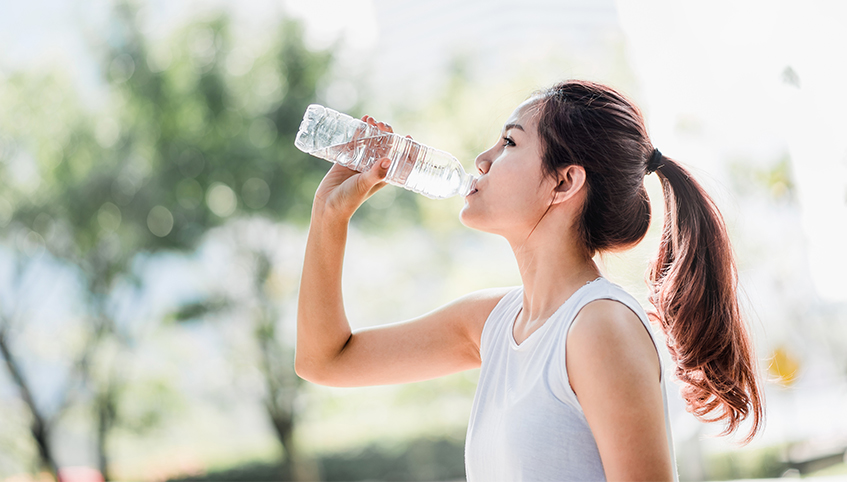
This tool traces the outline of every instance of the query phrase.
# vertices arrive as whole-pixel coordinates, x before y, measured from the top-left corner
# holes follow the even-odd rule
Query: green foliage
[[[837,464],[836,464],[817,471],[810,474],[810,476],[819,477],[843,476],[847,475],[847,462],[842,462]]]
[[[768,166],[755,166],[745,160],[735,162],[730,165],[730,171],[735,191],[741,194],[754,196],[779,202],[790,202],[795,201],[795,188],[792,177],[790,160],[787,155]]]
[[[212,299],[199,301],[195,302],[187,303],[179,307],[176,312],[168,316],[168,320],[180,323],[193,322],[199,321],[208,316],[217,314],[222,312],[230,307],[230,302],[222,298],[214,298]]]
[[[117,426],[138,434],[158,425],[177,400],[165,379],[126,379],[123,367],[130,366],[141,334],[120,328],[116,322],[120,283],[133,285],[136,296],[143,292],[133,265],[139,254],[166,251],[192,251],[208,231],[235,218],[257,216],[303,224],[309,217],[312,195],[329,164],[296,150],[293,141],[306,106],[316,101],[317,89],[334,59],[330,51],[309,51],[302,42],[302,27],[294,20],[282,19],[271,42],[251,51],[237,44],[226,15],[182,28],[165,43],[155,43],[143,35],[134,6],[121,2],[115,6],[108,37],[99,52],[106,89],[103,107],[86,109],[62,73],[11,73],[0,85],[0,227],[0,237],[27,257],[43,249],[77,267],[82,279],[87,330],[81,358],[67,363],[77,369],[95,417],[97,444],[105,477],[107,434]],[[265,370],[272,376],[290,364],[277,347],[272,324],[279,318],[270,310],[255,334],[264,339]],[[222,299],[184,305],[171,321],[194,320],[230,309]],[[274,424],[290,431],[290,414],[274,404]],[[277,387],[280,393],[297,387]],[[258,277],[267,278],[269,266]]]
[[[191,26],[176,36],[189,41],[172,43],[171,66],[159,72],[150,69],[148,48],[139,37],[129,34],[120,48],[109,53],[110,66],[122,60],[136,67],[128,80],[111,78],[117,94],[124,102],[122,123],[127,133],[116,150],[120,158],[132,160],[134,153],[148,154],[149,174],[140,180],[141,189],[123,203],[136,223],[150,227],[145,245],[154,248],[189,248],[208,227],[220,224],[231,216],[258,212],[276,218],[306,219],[311,193],[300,187],[304,183],[315,185],[328,166],[317,162],[293,148],[293,139],[306,106],[315,100],[317,80],[326,73],[331,57],[329,53],[307,51],[301,41],[301,26],[287,19],[279,28],[280,38],[269,50],[253,61],[253,67],[242,77],[230,75],[227,65],[236,61],[240,51],[234,49],[227,18],[222,17],[207,23]],[[163,206],[163,227],[156,233],[156,221],[151,219],[153,206]],[[138,31],[130,22],[131,12],[124,14],[127,32]]]
[[[782,461],[784,447],[770,447],[761,449],[715,454],[709,457],[706,463],[708,480],[722,480],[768,478],[780,477],[787,468],[786,464]]]
[[[417,481],[452,480],[464,479],[464,467],[463,444],[461,440],[445,439],[417,439],[391,450],[380,447],[368,447],[359,451],[321,459],[322,474],[325,480],[372,480]]]
[[[137,379],[128,384],[116,404],[116,416],[120,421],[121,428],[137,435],[143,435],[166,424],[169,415],[186,409],[184,400],[172,381],[166,378],[158,378],[148,375],[147,378]]]
[[[460,480],[465,478],[462,440],[447,438],[434,439],[424,438],[413,440],[391,448],[371,446],[359,450],[322,456],[318,462],[321,468],[321,480],[330,481],[387,480],[396,481],[423,481]],[[171,482],[208,481],[278,481],[280,473],[284,473],[285,469],[279,465],[260,463],[250,463],[244,465],[199,476],[170,479]]]
[[[327,72],[333,56],[328,52],[311,52],[301,43],[302,27],[292,19],[281,22],[278,40],[256,58],[243,59],[244,53],[235,47],[226,16],[185,28],[169,43],[166,67],[140,32],[132,9],[124,4],[117,8],[115,35],[103,55],[104,74],[109,83],[111,103],[103,112],[90,113],[82,109],[61,78],[13,74],[4,87],[3,97],[13,101],[2,121],[3,157],[32,156],[37,182],[16,182],[14,177],[2,176],[4,200],[11,208],[14,226],[31,229],[45,239],[50,250],[61,257],[84,260],[87,270],[109,280],[139,251],[192,248],[204,232],[234,216],[258,214],[277,219],[305,222],[314,190],[329,165],[298,151],[292,143],[306,106],[315,101],[318,82]],[[253,63],[251,68],[231,74],[233,63]],[[58,228],[65,236],[48,236]]]

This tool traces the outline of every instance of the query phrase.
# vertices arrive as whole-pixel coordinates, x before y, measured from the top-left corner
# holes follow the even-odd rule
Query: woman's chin
[[[469,228],[476,229],[474,223],[473,215],[469,211],[469,207],[466,203],[465,206],[461,210],[459,214],[459,219],[461,223],[465,226]]]
[[[485,225],[480,218],[478,214],[473,213],[472,209],[466,204],[460,212],[459,217],[460,222],[466,227],[476,230],[484,232],[489,232],[485,227]]]

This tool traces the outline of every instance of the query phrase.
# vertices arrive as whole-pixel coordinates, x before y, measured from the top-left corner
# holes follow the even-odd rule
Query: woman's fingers
[[[380,130],[386,132],[393,133],[393,128],[389,124],[382,122],[378,122],[372,116],[365,115],[360,119],[370,125],[377,127]]]
[[[324,178],[316,193],[314,207],[318,209],[313,214],[320,213],[349,219],[358,208],[372,195],[386,185],[385,179],[390,165],[390,160],[384,157],[366,172],[354,171],[336,163]]]

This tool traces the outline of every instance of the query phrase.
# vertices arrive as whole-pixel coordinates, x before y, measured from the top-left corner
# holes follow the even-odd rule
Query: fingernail
[[[388,159],[383,159],[380,164],[383,169],[387,169],[390,167],[391,161]]]

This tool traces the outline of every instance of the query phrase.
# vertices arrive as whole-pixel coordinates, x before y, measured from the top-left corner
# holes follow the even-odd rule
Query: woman
[[[361,174],[335,164],[321,183],[315,197],[299,298],[296,368],[299,375],[320,385],[353,386],[411,382],[481,367],[466,443],[466,464],[468,480],[674,480],[676,476],[661,363],[645,312],[631,296],[602,277],[593,255],[632,247],[644,237],[650,222],[650,205],[643,181],[646,174],[657,173],[663,185],[666,213],[659,251],[649,270],[650,301],[657,310],[650,318],[662,325],[689,410],[704,421],[724,421],[729,434],[752,415],[751,439],[762,425],[763,408],[753,356],[736,297],[736,275],[726,228],[713,202],[685,169],[653,148],[638,108],[613,89],[593,83],[570,80],[536,94],[516,108],[504,126],[500,140],[474,161],[480,175],[460,214],[464,225],[506,237],[517,260],[523,285],[515,289],[492,289],[471,294],[416,319],[352,333],[345,316],[341,290],[341,269],[349,218],[368,197],[384,186],[388,160]],[[366,116],[366,121],[390,132],[390,128]]]

